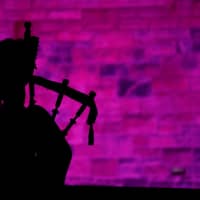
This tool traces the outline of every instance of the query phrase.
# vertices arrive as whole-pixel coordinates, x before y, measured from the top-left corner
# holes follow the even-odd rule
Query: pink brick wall
[[[73,158],[65,184],[129,186],[156,187],[175,187],[200,188],[200,85],[200,0],[194,0],[60,0],[0,0],[0,39],[7,37],[20,37],[23,33],[23,20],[31,20],[33,24],[33,33],[40,37],[40,52],[37,60],[38,68],[36,73],[50,79],[60,81],[64,78],[70,79],[70,86],[86,93],[94,89],[97,93],[96,101],[99,109],[99,117],[95,126],[95,143],[93,147],[87,146],[87,134],[88,128],[85,124],[87,113],[82,116],[71,130],[67,138],[73,149]],[[80,105],[66,98],[58,118],[59,125],[63,127]],[[42,105],[50,112],[57,96],[53,93],[38,87],[37,94],[37,102]]]

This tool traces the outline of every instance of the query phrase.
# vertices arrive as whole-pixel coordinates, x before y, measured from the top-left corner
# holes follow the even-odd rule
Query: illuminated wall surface
[[[73,149],[73,159],[65,183],[71,185],[104,185],[142,187],[159,187],[200,188],[200,0],[47,0],[0,0],[0,39],[23,36],[23,20],[31,20],[33,24],[33,33],[40,37],[40,47],[37,62],[38,68],[35,73],[47,78],[60,82],[65,78],[69,79],[69,85],[87,94],[91,89],[97,92],[96,100],[99,111],[99,116],[95,125],[95,146],[87,146],[88,127],[86,123],[88,110],[78,119],[77,124],[72,127],[67,138]],[[66,97],[61,107],[57,122],[60,127],[64,127],[74,115],[80,104]],[[37,103],[45,107],[49,112],[53,109],[57,96],[54,92],[38,87],[36,93]]]

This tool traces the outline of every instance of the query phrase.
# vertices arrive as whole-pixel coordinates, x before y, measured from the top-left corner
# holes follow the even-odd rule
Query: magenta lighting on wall
[[[0,39],[10,36],[18,38],[22,32],[20,27],[24,20],[30,20],[32,24],[32,32],[40,38],[40,44],[35,75],[60,83],[64,79],[69,80],[70,86],[88,95],[91,89],[97,92],[95,99],[99,112],[98,118],[94,126],[95,132],[95,143],[92,147],[87,145],[88,127],[84,120],[88,117],[86,111],[69,132],[65,139],[72,145],[73,157],[66,179],[65,185],[86,185],[126,187],[200,188],[200,77],[200,2],[189,0],[178,1],[174,0],[117,0],[113,1],[107,0],[74,0],[66,1],[60,0],[36,1],[20,0],[11,0],[3,2],[0,8]],[[64,129],[67,120],[71,118],[81,105],[65,97],[60,107],[56,122]],[[51,113],[58,95],[52,91],[48,91],[38,85],[35,90],[35,95],[38,104],[44,107]]]

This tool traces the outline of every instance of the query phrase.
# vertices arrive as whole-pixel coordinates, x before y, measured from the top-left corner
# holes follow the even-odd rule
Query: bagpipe
[[[72,118],[71,118],[69,122],[66,126],[62,131],[63,132],[63,136],[66,136],[71,127],[76,123],[76,121],[81,115],[85,110],[88,106],[90,108],[87,120],[87,124],[89,125],[88,144],[93,146],[94,142],[94,131],[93,126],[96,120],[98,113],[97,108],[94,97],[95,99],[96,94],[94,91],[90,91],[88,95],[68,86],[69,84],[69,80],[65,79],[60,83],[58,82],[52,81],[42,77],[34,75],[32,75],[31,79],[29,82],[29,88],[30,94],[29,107],[34,106],[35,102],[35,84],[58,93],[58,96],[55,104],[55,108],[52,111],[52,117],[54,121],[56,117],[59,112],[59,108],[61,104],[64,97],[65,96],[66,96],[82,104],[75,114],[76,115]],[[32,37],[31,34],[31,23],[29,22],[25,22],[24,24],[25,30],[24,35],[24,39],[29,45],[29,40],[30,42]],[[33,54],[34,59],[35,61],[36,51],[34,56]]]

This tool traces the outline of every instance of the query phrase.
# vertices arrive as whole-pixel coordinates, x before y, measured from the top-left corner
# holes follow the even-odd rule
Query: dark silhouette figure
[[[0,131],[1,135],[0,144],[0,157],[1,161],[0,166],[0,180],[3,187],[3,191],[10,191],[4,193],[8,196],[11,191],[21,194],[27,194],[38,195],[42,192],[50,195],[54,191],[63,191],[64,187],[64,182],[72,157],[72,152],[70,146],[67,142],[64,137],[75,122],[89,104],[92,111],[89,115],[87,122],[90,126],[89,139],[89,143],[93,143],[93,130],[92,125],[96,119],[97,113],[96,107],[93,100],[95,93],[91,91],[90,95],[86,95],[66,86],[68,82],[65,79],[62,84],[47,80],[41,77],[33,76],[38,45],[40,38],[30,35],[30,23],[25,23],[26,30],[23,39],[6,39],[0,42]],[[61,131],[54,120],[58,111],[59,106],[62,102],[63,94],[83,104],[75,115],[70,121],[65,130]],[[40,106],[35,104],[34,97],[34,83],[38,84],[55,91],[59,93],[52,117],[46,110]],[[26,98],[25,87],[28,83],[30,87],[30,104],[28,108],[24,106],[25,96]]]

